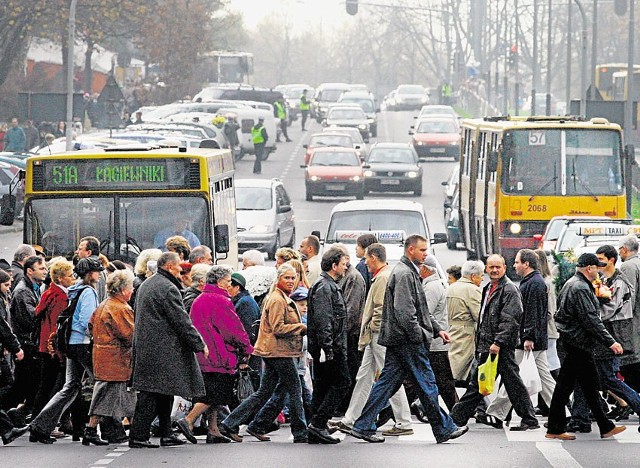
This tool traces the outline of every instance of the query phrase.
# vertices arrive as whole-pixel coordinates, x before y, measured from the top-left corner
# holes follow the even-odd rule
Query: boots
[[[109,442],[104,440],[100,438],[95,427],[90,427],[86,426],[85,429],[83,438],[82,445],[87,446],[91,444],[98,446],[104,446],[109,445]]]

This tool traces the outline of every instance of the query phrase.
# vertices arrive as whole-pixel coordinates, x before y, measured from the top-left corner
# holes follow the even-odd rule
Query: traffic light
[[[346,10],[348,14],[352,15],[356,15],[358,12],[358,0],[346,0]]]
[[[627,11],[627,0],[614,0],[614,10],[616,14],[616,15],[621,16],[625,15]]]

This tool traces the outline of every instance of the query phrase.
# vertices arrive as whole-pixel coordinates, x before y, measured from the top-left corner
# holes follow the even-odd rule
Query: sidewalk
[[[12,233],[17,233],[22,232],[23,228],[23,224],[22,220],[15,220],[12,226],[0,226],[0,235],[2,235]]]

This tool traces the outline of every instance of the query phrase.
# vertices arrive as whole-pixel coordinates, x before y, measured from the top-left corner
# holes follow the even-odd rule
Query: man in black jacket
[[[538,258],[534,251],[527,249],[522,249],[516,255],[514,266],[516,272],[522,279],[519,286],[523,307],[523,313],[519,331],[519,344],[515,352],[515,359],[519,366],[526,354],[532,352],[541,381],[542,389],[539,396],[543,399],[547,406],[550,405],[555,385],[555,381],[549,372],[546,351],[547,347],[548,295],[546,284],[538,270]],[[485,421],[481,416],[477,421],[491,425],[498,428],[502,428],[502,423],[511,408],[511,403],[507,395],[499,394],[487,409]],[[523,429],[523,426],[515,426],[511,430]]]
[[[342,400],[349,387],[350,381],[347,360],[347,345],[346,326],[347,310],[342,292],[337,283],[345,274],[349,258],[346,250],[339,246],[334,246],[323,254],[321,263],[322,273],[309,292],[308,301],[308,345],[309,353],[314,361],[314,370],[312,407],[313,415],[308,426],[309,442],[333,444],[341,441],[331,436],[328,429],[327,423]]]
[[[558,298],[558,309],[555,315],[555,320],[560,336],[559,342],[565,351],[565,357],[562,363],[557,383],[551,403],[546,438],[564,440],[574,440],[575,436],[566,432],[565,407],[577,381],[581,388],[600,429],[601,438],[608,438],[625,430],[625,426],[617,426],[607,418],[599,402],[597,378],[597,371],[592,352],[595,345],[599,343],[607,347],[616,355],[623,354],[623,348],[609,333],[600,318],[598,301],[592,282],[598,278],[598,267],[606,266],[594,254],[586,253],[580,256],[577,263],[575,275],[565,283]]]
[[[374,420],[387,403],[390,397],[398,391],[407,375],[416,386],[425,414],[429,421],[437,443],[441,443],[463,436],[469,429],[465,426],[458,427],[447,413],[440,408],[438,401],[439,396],[435,378],[429,359],[430,342],[436,337],[441,337],[446,344],[450,339],[447,332],[442,330],[429,311],[418,268],[426,259],[428,248],[427,240],[422,236],[413,234],[407,238],[404,245],[404,255],[392,271],[387,284],[383,306],[380,333],[378,339],[379,344],[387,347],[384,364],[379,380],[375,383],[359,418],[355,422],[350,435],[371,443],[384,442],[384,437],[376,435],[373,426]]]
[[[0,317],[0,350],[5,350],[14,355],[17,362],[21,361],[24,357],[24,353],[17,338],[13,333],[9,325],[4,318]],[[15,427],[15,425],[4,411],[0,408],[0,435],[4,445],[8,445],[23,434],[28,430],[28,426],[20,427]],[[0,374],[11,371],[7,362],[3,360],[0,369]],[[2,355],[0,359],[6,359]],[[0,404],[2,403],[0,396]],[[3,381],[5,376],[3,375]]]
[[[476,338],[477,363],[484,363],[490,354],[498,355],[497,371],[516,412],[522,418],[521,425],[511,429],[520,430],[534,429],[539,427],[528,392],[519,374],[519,368],[515,358],[515,349],[518,344],[518,333],[523,310],[519,290],[506,276],[506,265],[503,256],[493,254],[487,258],[486,269],[491,281],[483,290],[480,314]],[[479,392],[477,364],[472,370],[467,391],[453,409],[450,415],[458,425],[465,424],[474,413],[477,406],[483,399],[483,395]]]

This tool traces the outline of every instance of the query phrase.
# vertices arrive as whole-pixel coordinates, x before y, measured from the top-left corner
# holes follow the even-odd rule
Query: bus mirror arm
[[[16,200],[15,192],[19,183],[23,181],[25,177],[25,170],[19,170],[10,182],[9,187],[9,193],[2,196],[0,200],[0,225],[7,226],[13,225],[15,218]]]

